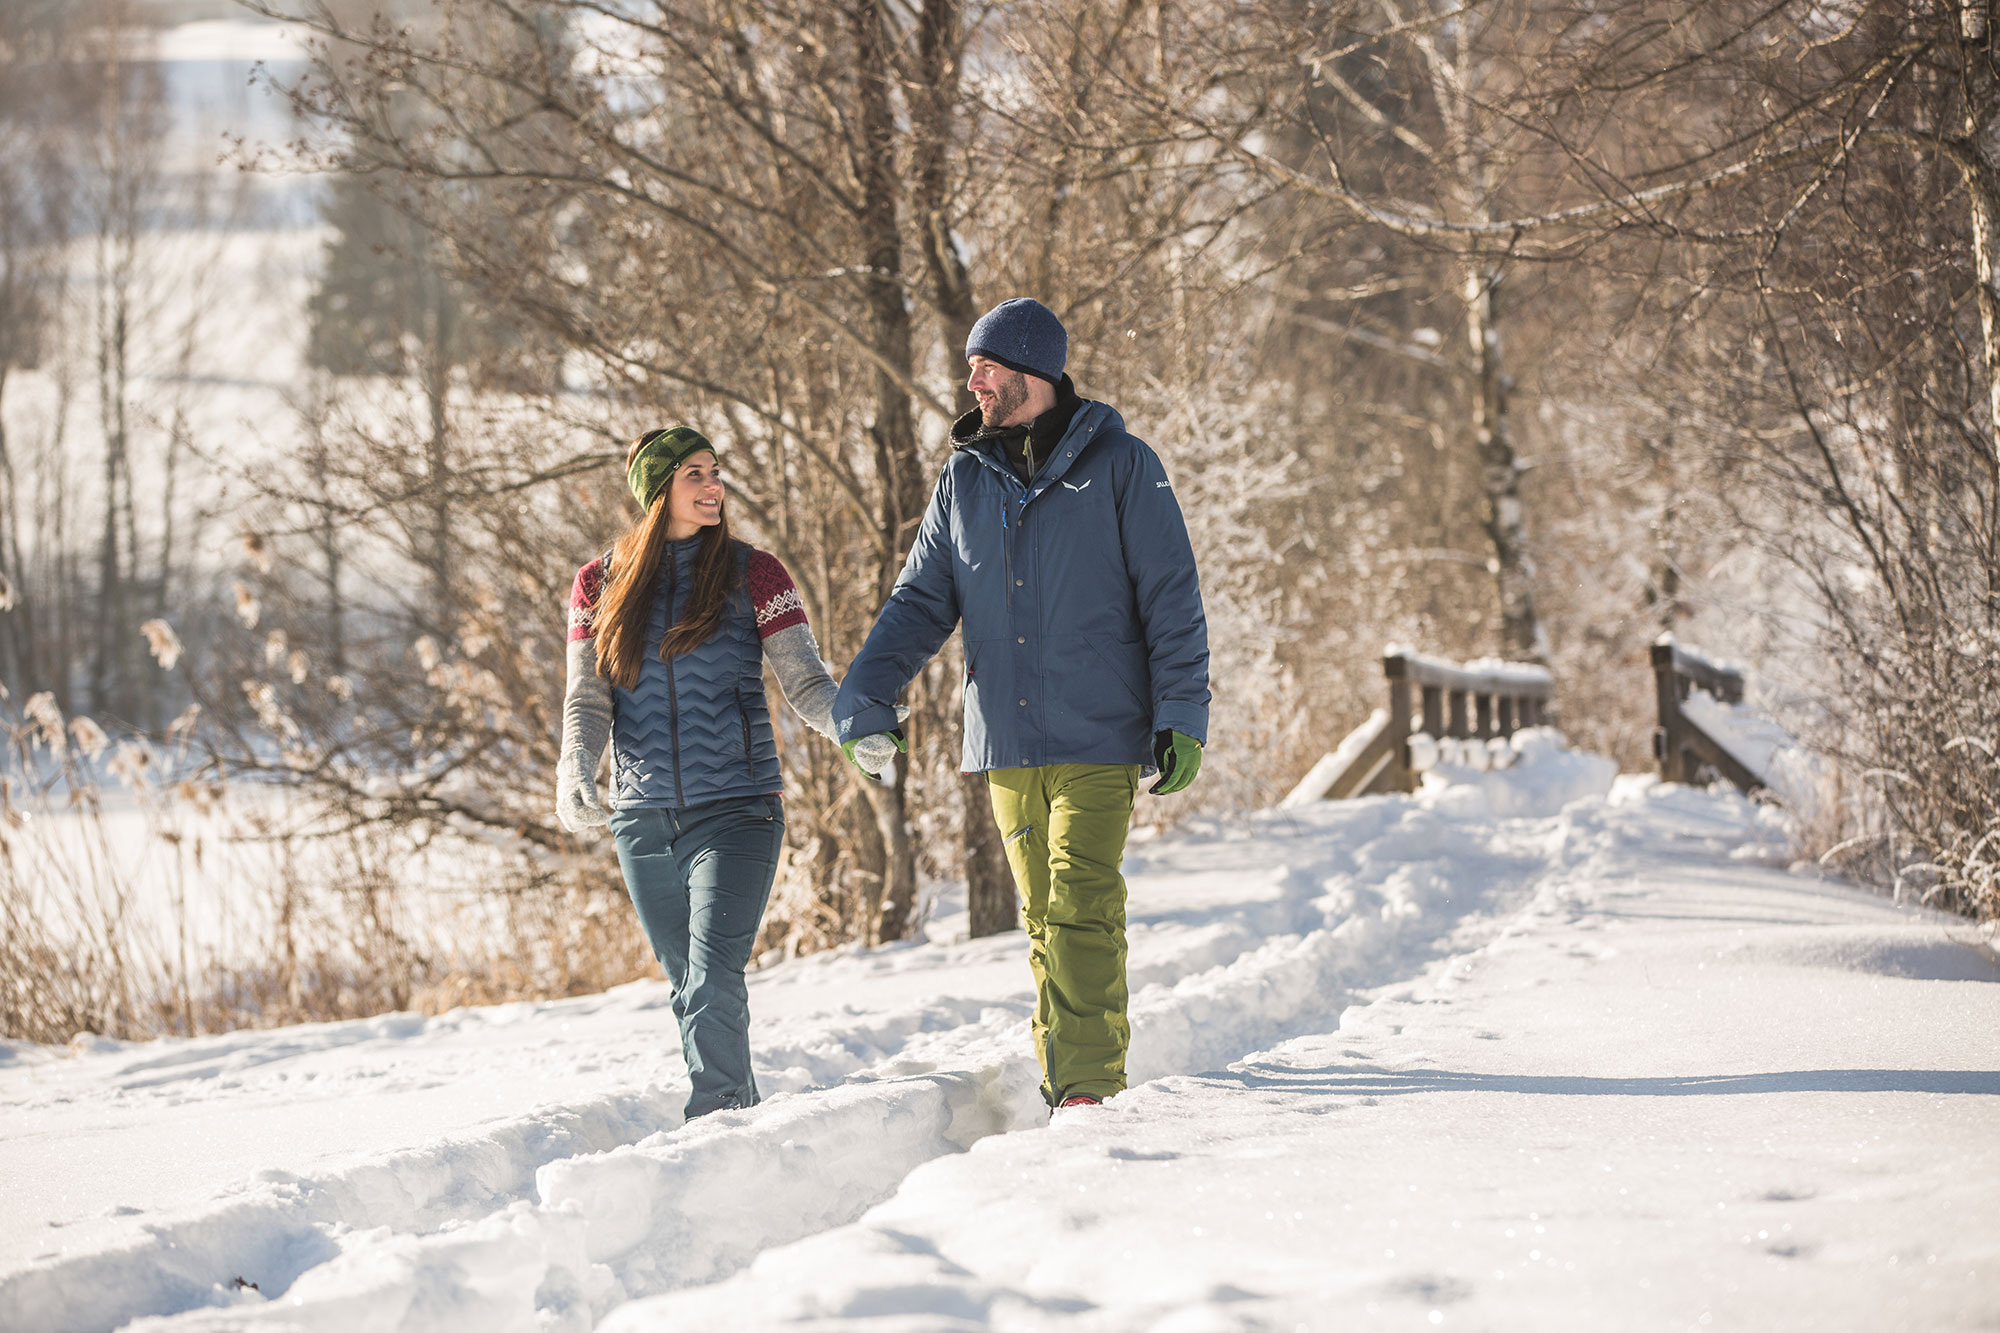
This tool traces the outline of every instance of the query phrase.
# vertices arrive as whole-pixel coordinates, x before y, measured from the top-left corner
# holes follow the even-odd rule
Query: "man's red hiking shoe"
[[[1064,1098],[1059,1104],[1057,1109],[1066,1109],[1082,1106],[1099,1106],[1103,1104],[1101,1099],[1085,1094],[1073,1094]]]

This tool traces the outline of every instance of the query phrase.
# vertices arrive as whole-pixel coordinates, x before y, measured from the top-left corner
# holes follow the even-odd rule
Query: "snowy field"
[[[814,1327],[889,1329],[1992,1329],[2000,1303],[1999,964],[1979,930],[1788,869],[1776,821],[1732,794],[1660,786],[1530,737],[1510,770],[1433,773],[1425,792],[1273,812],[1136,845],[1132,854],[1133,1089],[1106,1107],[1048,1118],[1035,1091],[1022,937],[962,942],[946,917],[927,943],[790,961],[752,980],[762,1107],[681,1125],[685,1080],[663,985],[643,982],[597,997],[138,1045],[0,1046],[0,1328],[548,1330]]]
[[[334,1003],[336,989],[355,971],[395,981],[395,963],[381,952],[430,960],[456,959],[465,973],[544,938],[539,916],[521,911],[519,895],[494,890],[507,882],[505,851],[477,829],[443,828],[421,842],[386,828],[312,838],[312,814],[281,788],[253,783],[192,787],[193,797],[119,787],[109,774],[89,773],[104,780],[83,803],[69,801],[59,783],[27,809],[16,793],[18,824],[5,830],[3,888],[12,896],[7,928],[23,931],[16,948],[38,947],[99,965],[82,970],[90,985],[119,988],[131,1001],[129,1036],[175,1030],[183,995],[205,1030],[227,1026],[264,986],[283,992],[287,956],[302,988],[319,988],[316,1003]],[[405,971],[410,1006],[434,1011],[452,1001],[422,989],[425,975],[414,962]],[[623,907],[614,866],[594,909]],[[373,955],[370,967],[354,967],[363,954]],[[475,993],[459,990],[452,995],[461,1004]]]

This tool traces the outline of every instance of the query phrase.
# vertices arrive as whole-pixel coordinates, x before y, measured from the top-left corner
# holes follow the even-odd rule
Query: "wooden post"
[[[1476,737],[1482,740],[1489,739],[1493,734],[1493,695],[1479,691],[1474,697],[1476,721]]]
[[[1388,681],[1390,694],[1388,732],[1394,747],[1392,765],[1395,775],[1395,791],[1415,791],[1416,778],[1410,747],[1411,713],[1409,660],[1400,653],[1384,657],[1384,673]]]
[[[1515,698],[1511,695],[1503,695],[1498,698],[1498,734],[1502,737],[1511,737],[1516,728],[1515,723]]]
[[[1705,768],[1747,792],[1763,787],[1763,781],[1685,714],[1681,707],[1697,684],[1722,703],[1741,703],[1744,680],[1740,671],[1720,669],[1692,651],[1682,650],[1669,639],[1663,639],[1651,648],[1651,663],[1655,674],[1658,721],[1654,736],[1654,747],[1662,780],[1690,784],[1698,783]]]
[[[1467,716],[1467,692],[1462,689],[1455,689],[1448,692],[1449,708],[1449,717],[1447,735],[1456,739],[1466,739],[1469,735]]]
[[[1680,746],[1680,691],[1678,678],[1673,665],[1673,646],[1669,643],[1655,643],[1651,650],[1651,661],[1656,679],[1656,703],[1658,720],[1654,737],[1654,748],[1661,779],[1668,782],[1679,781],[1678,766]]]

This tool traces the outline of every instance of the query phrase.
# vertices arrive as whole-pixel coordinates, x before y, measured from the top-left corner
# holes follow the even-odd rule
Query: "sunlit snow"
[[[638,983],[599,997],[135,1045],[0,1048],[0,1171],[10,1199],[0,1245],[0,1327],[545,1329],[739,1327],[1303,1329],[1978,1328],[2000,1304],[2000,1216],[1989,1183],[2000,1162],[2000,966],[1977,928],[1790,869],[1777,814],[1728,792],[1668,787],[1530,737],[1506,770],[1433,769],[1422,792],[1269,812],[1136,844],[1132,855],[1133,1088],[1104,1108],[1049,1117],[1036,1094],[1021,936],[964,942],[962,914],[934,923],[930,942],[789,961],[755,975],[752,996],[763,1107],[681,1125],[684,1073],[662,983]]]

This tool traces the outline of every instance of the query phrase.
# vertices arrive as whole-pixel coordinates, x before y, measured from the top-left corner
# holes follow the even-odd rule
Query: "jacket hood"
[[[960,448],[972,446],[983,427],[980,409],[976,405],[956,419],[951,427],[950,434],[953,445]],[[1057,387],[1058,402],[1066,398],[1077,401],[1079,405],[1072,419],[1072,426],[1090,404],[1089,400],[1083,400],[1078,397],[1073,380],[1064,372]]]
[[[1109,405],[1095,400],[1079,399],[1078,404],[1061,439],[1054,447],[1060,448],[1072,441],[1091,441],[1110,433],[1122,432],[1125,428],[1122,416]],[[952,432],[954,448],[976,456],[1005,471],[1009,467],[998,444],[998,436],[991,434],[981,437],[979,411],[975,408],[955,421]],[[1068,460],[1058,460],[1037,477],[1037,484],[1052,480],[1068,467]]]

